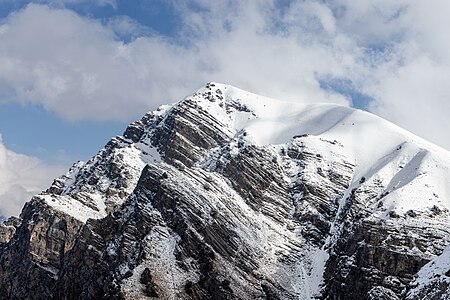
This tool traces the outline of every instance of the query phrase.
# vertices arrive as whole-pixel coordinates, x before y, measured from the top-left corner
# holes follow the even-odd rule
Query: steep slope
[[[448,245],[443,253],[439,256],[424,266],[418,273],[411,284],[412,289],[408,293],[406,299],[448,299],[450,294],[450,248]]]
[[[382,119],[363,111],[329,104],[311,105],[281,102],[252,94],[227,85],[211,83],[177,104],[162,107],[129,126],[122,137],[115,137],[93,158],[85,163],[77,163],[45,192],[34,197],[23,209],[20,220],[11,220],[0,227],[0,295],[10,299],[31,298],[80,299],[102,298],[223,299],[394,299],[399,298],[420,299],[430,288],[434,258],[441,267],[435,271],[445,277],[445,247],[449,244],[450,154],[443,150]],[[442,291],[434,294],[437,300],[446,296],[447,283],[438,285]]]

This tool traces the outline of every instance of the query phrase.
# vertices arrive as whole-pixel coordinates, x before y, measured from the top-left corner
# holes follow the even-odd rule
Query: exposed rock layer
[[[354,156],[348,141],[333,133],[338,126],[352,127],[364,116],[366,124],[375,117],[333,106],[303,109],[298,115],[298,130],[282,143],[261,143],[271,132],[254,133],[255,123],[265,115],[254,107],[271,103],[231,87],[209,83],[205,88],[175,105],[161,108],[129,126],[122,137],[115,137],[89,162],[76,164],[44,193],[33,198],[24,208],[19,219],[11,219],[0,226],[0,295],[2,299],[137,299],[141,298],[180,299],[368,299],[420,299],[433,288],[439,289],[430,299],[445,299],[449,284],[444,280],[422,284],[419,279],[424,265],[441,255],[450,238],[446,225],[450,219],[444,196],[433,180],[434,173],[441,174],[441,156],[448,159],[448,154],[436,154],[406,135],[388,154],[373,158],[371,164],[363,165],[363,156]],[[422,206],[408,205],[410,188],[430,199]],[[313,128],[304,121],[313,118],[305,112],[320,111],[314,118],[322,121]],[[329,124],[326,130],[319,130],[320,124]],[[427,173],[431,179],[423,183]],[[276,141],[281,134],[273,134]]]

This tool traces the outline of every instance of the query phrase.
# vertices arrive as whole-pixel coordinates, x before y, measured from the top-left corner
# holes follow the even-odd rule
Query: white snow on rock
[[[431,226],[442,227],[444,217],[448,219],[450,208],[450,171],[448,167],[450,160],[449,152],[422,139],[381,118],[364,111],[332,104],[305,104],[308,99],[299,99],[299,103],[288,103],[256,95],[224,84],[211,83],[185,99],[196,102],[198,113],[208,113],[223,125],[220,129],[231,138],[230,143],[232,147],[242,139],[247,143],[270,148],[275,153],[288,146],[297,137],[301,137],[301,143],[311,151],[321,154],[324,165],[332,165],[336,160],[349,162],[354,167],[350,184],[340,202],[339,210],[343,209],[348,196],[356,189],[369,192],[366,197],[378,198],[377,203],[368,203],[366,208],[372,218],[399,226],[410,225],[422,227]],[[164,159],[152,144],[151,137],[154,128],[148,128],[139,143],[116,136],[114,148],[109,152],[104,149],[88,162],[76,165],[60,180],[61,195],[45,194],[38,196],[55,209],[62,211],[84,222],[90,218],[103,218],[112,210],[122,204],[133,191],[145,165],[156,163],[164,164]],[[279,279],[279,283],[308,299],[319,293],[325,262],[329,255],[324,249],[312,249],[295,269],[288,270],[276,262],[277,257],[268,255],[266,269],[258,270]],[[293,241],[298,240],[298,233],[251,212],[243,199],[234,194],[235,203],[229,203],[211,194],[211,203],[224,210],[232,206],[236,214],[246,214],[243,219],[259,226],[255,232],[241,232],[249,237],[249,243],[253,239],[262,243],[260,247],[269,247],[274,251],[282,251]],[[177,240],[168,233],[164,233],[165,238],[154,250],[159,251],[167,261],[173,263],[172,253]],[[441,270],[435,267],[447,264],[448,248],[443,256],[435,260],[433,266],[426,265],[419,275],[418,284]],[[209,172],[209,167],[217,157],[217,149],[210,149],[203,160],[194,167],[200,172]],[[106,162],[115,164],[124,178],[120,185],[102,167]],[[292,177],[301,171],[313,182],[318,179],[315,170],[301,170],[293,165],[291,169]],[[153,115],[164,119],[178,104],[161,107]],[[223,191],[234,193],[223,179],[212,177]],[[302,279],[293,285],[290,277],[274,272],[284,272]],[[128,289],[139,279],[136,274],[129,279]],[[443,212],[434,219],[429,217],[436,211]],[[339,230],[337,223],[332,225],[332,233]],[[230,154],[237,154],[237,147],[230,149]],[[86,175],[87,184],[79,179]],[[434,254],[431,250],[428,257],[433,258]]]
[[[305,104],[308,99],[301,99],[296,103],[285,102],[256,95],[231,86],[217,83],[212,83],[223,100],[206,101],[203,96],[208,89],[202,88],[190,98],[196,100],[201,107],[221,122],[236,134],[244,130],[247,132],[246,141],[258,145],[274,145],[285,144],[295,136],[310,135],[319,138],[314,140],[306,139],[304,142],[313,147],[320,147],[320,153],[328,152],[317,140],[323,140],[340,144],[343,148],[339,153],[356,166],[352,186],[357,188],[362,177],[366,180],[380,180],[386,187],[384,192],[388,194],[386,201],[391,209],[384,213],[384,217],[392,209],[401,214],[411,209],[424,212],[435,205],[443,209],[450,209],[450,182],[445,179],[450,178],[450,170],[447,165],[450,160],[450,152],[431,143],[375,115],[358,109],[332,104]],[[237,103],[245,107],[247,111],[235,111],[227,114],[221,103]]]
[[[443,252],[442,254],[435,259],[431,261],[427,264],[419,271],[411,285],[413,287],[407,295],[406,299],[417,299],[419,292],[433,284],[435,285],[429,289],[428,295],[429,299],[447,299],[448,295],[450,292],[450,244]],[[446,290],[436,288],[445,285],[447,286]]]
[[[347,107],[330,104],[305,104],[307,99],[299,99],[299,103],[290,103],[259,96],[228,85],[212,83],[221,100],[208,101],[204,96],[208,88],[202,88],[193,95],[186,98],[195,100],[199,106],[218,120],[231,132],[236,135],[244,130],[248,133],[245,138],[248,142],[258,145],[280,145],[286,143],[295,136],[308,134],[323,140],[342,145],[341,155],[345,156],[348,161],[356,165],[354,175],[353,186],[357,187],[362,177],[369,181],[375,179],[381,181],[386,187],[384,192],[389,193],[386,200],[390,209],[402,214],[411,209],[425,211],[436,205],[441,209],[450,209],[450,183],[445,179],[450,177],[450,171],[446,165],[450,158],[449,152],[414,135],[387,121],[367,112]],[[129,172],[130,182],[125,190],[127,194],[131,193],[145,164],[161,160],[157,149],[141,142],[126,144],[115,149],[114,158],[120,157],[122,167]],[[66,175],[65,194],[73,193],[73,184],[79,170],[89,168],[101,159],[97,156],[83,165],[78,165]],[[94,189],[93,194],[103,199],[120,205],[123,201],[116,196],[104,196],[111,183],[109,178],[104,177],[99,179],[101,184],[100,191]],[[321,154],[328,151],[317,140],[307,139],[304,143],[311,143],[311,147],[319,147]],[[173,106],[167,104],[152,113],[165,116]],[[235,104],[243,106],[244,110],[234,110],[228,114],[225,108],[226,104]]]
[[[133,191],[137,183],[141,173],[146,164],[162,161],[156,148],[150,146],[150,142],[145,140],[136,143],[128,142],[120,142],[117,147],[113,149],[109,155],[105,156],[106,150],[102,149],[99,153],[86,163],[80,162],[76,163],[65,175],[57,179],[63,186],[61,195],[57,195],[45,193],[38,196],[42,199],[45,200],[47,204],[58,210],[68,214],[83,222],[90,218],[98,219],[103,218],[111,211],[122,204]],[[116,164],[119,173],[123,175],[122,182],[118,188],[117,178],[111,178],[106,169],[111,167],[111,163]],[[93,183],[88,182],[94,179]]]

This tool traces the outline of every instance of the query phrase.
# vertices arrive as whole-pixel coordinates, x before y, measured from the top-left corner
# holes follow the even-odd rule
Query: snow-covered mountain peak
[[[332,104],[308,104],[306,99],[299,99],[299,103],[285,102],[257,95],[228,85],[217,83],[210,83],[185,99],[193,100],[206,112],[218,120],[233,133],[238,135],[242,130],[246,132],[245,139],[254,145],[276,145],[285,144],[294,137],[311,135],[321,140],[332,142],[337,141],[342,147],[342,154],[356,166],[355,177],[359,178],[363,177],[370,178],[379,169],[386,167],[390,162],[395,161],[397,166],[402,167],[410,162],[415,167],[420,167],[426,160],[435,161],[437,165],[446,166],[445,161],[450,161],[450,152],[435,145],[383,119],[368,112],[344,106]],[[396,186],[393,181],[390,186]]]
[[[450,156],[449,152],[383,119],[368,112],[341,105],[324,103],[309,104],[308,99],[298,99],[298,102],[288,102],[269,98],[239,89],[230,85],[213,82],[201,88],[195,93],[185,99],[194,101],[207,112],[221,121],[236,132],[245,129],[258,145],[285,144],[291,137],[307,134],[318,136],[333,136],[337,139],[347,140],[349,146],[361,146],[362,150],[357,152],[370,152],[370,148],[388,148],[392,145],[398,146],[404,142],[411,142],[421,147],[440,153],[445,156]],[[371,147],[370,143],[379,145],[377,147]]]
[[[436,186],[433,182],[440,182],[450,174],[446,161],[450,161],[450,153],[381,118],[364,111],[334,104],[308,104],[305,98],[293,103],[267,98],[222,83],[210,83],[176,104],[162,106],[153,112],[147,113],[144,118],[130,125],[122,137],[116,137],[88,163],[75,165],[69,173],[57,180],[50,190],[53,194],[58,189],[61,196],[46,194],[39,196],[51,205],[60,209],[74,203],[74,207],[65,210],[75,211],[74,216],[82,219],[102,217],[119,206],[133,190],[145,165],[162,160],[176,162],[189,156],[189,164],[205,164],[204,159],[214,157],[216,148],[229,143],[236,153],[239,139],[250,145],[279,149],[288,148],[293,140],[300,139],[303,146],[332,160],[337,155],[354,166],[349,191],[371,185],[380,186],[378,193],[384,195],[387,208],[378,212],[379,217],[385,218],[392,211],[396,211],[402,215],[411,210],[426,211],[435,206],[445,210],[450,210],[450,204],[441,199],[450,199],[450,184],[443,182]],[[188,142],[194,133],[204,135],[195,139],[185,152],[166,146],[175,136]],[[77,214],[79,201],[84,205],[86,201],[90,203],[88,210],[93,209],[92,213]],[[198,145],[198,140],[213,133],[217,136]],[[116,172],[109,170],[111,165],[115,166]],[[74,197],[76,199],[68,201],[65,197]],[[413,181],[422,182],[419,187]],[[407,203],[401,201],[406,197]]]
[[[18,298],[43,285],[42,297],[65,298],[124,298],[137,299],[144,296],[183,299],[247,299],[251,298],[284,299],[396,299],[420,294],[427,286],[422,279],[434,276],[429,265],[419,273],[420,268],[440,254],[450,241],[447,225],[450,219],[450,153],[368,112],[332,104],[311,104],[305,99],[292,103],[267,98],[221,83],[209,83],[192,95],[174,104],[162,106],[127,127],[123,135],[115,137],[89,161],[75,164],[67,174],[57,179],[50,188],[27,204],[22,213],[22,226],[16,220],[4,228],[0,253],[9,258],[1,263],[8,275],[0,276],[0,285]],[[31,272],[46,276],[47,283],[33,282],[15,288],[8,279],[18,280]],[[26,262],[18,273],[13,263],[14,259]],[[440,256],[438,276],[446,276],[441,263],[447,259]],[[408,285],[418,276],[413,292]]]

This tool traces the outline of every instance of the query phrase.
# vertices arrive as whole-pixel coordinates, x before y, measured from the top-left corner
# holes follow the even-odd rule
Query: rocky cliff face
[[[450,200],[450,154],[368,113],[334,105],[306,105],[285,103],[260,97],[226,85],[211,83],[193,95],[174,105],[162,107],[129,126],[123,136],[113,138],[97,155],[87,162],[75,164],[67,174],[57,179],[49,189],[26,204],[19,219],[11,219],[0,226],[0,295],[2,299],[358,299],[445,299],[450,296],[446,247],[449,243]]]

